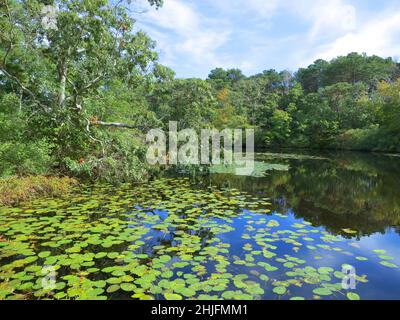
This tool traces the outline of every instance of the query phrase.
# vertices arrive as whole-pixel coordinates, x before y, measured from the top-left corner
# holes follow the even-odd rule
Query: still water
[[[314,228],[326,231],[342,240],[338,246],[353,255],[334,254],[325,250],[304,250],[303,255],[307,261],[311,261],[317,257],[315,265],[339,266],[344,263],[354,265],[358,274],[366,275],[369,281],[357,288],[363,299],[400,299],[400,271],[394,265],[400,266],[400,157],[395,155],[348,152],[305,152],[301,154],[287,153],[272,153],[258,154],[257,160],[270,163],[288,165],[288,171],[267,171],[266,177],[239,177],[231,175],[217,174],[209,178],[215,185],[238,188],[255,195],[264,194],[271,196],[274,212],[283,213],[289,216],[285,221],[285,228],[294,222],[310,222]],[[395,264],[390,268],[382,266],[382,257]],[[356,231],[349,233],[349,229]]]
[[[256,172],[253,176],[236,176],[223,168],[210,175],[191,179],[184,177],[165,178],[144,184],[124,185],[117,188],[110,185],[87,186],[62,199],[40,199],[16,208],[0,208],[0,299],[34,299],[45,298],[68,299],[357,299],[400,299],[400,158],[396,156],[355,153],[257,153]]]

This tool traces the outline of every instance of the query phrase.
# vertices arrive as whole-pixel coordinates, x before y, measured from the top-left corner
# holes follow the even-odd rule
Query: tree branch
[[[146,130],[146,128],[136,125],[132,125],[123,123],[113,122],[106,122],[100,121],[96,120],[98,121],[93,121],[92,124],[95,125],[110,127],[115,127],[133,129]]]
[[[40,106],[45,110],[43,111],[49,112],[49,111],[48,107],[44,105],[39,101],[34,93],[23,85],[21,81],[15,76],[9,73],[4,67],[0,66],[0,71],[7,77],[17,83],[20,88],[30,96],[33,100],[37,102],[39,106]]]

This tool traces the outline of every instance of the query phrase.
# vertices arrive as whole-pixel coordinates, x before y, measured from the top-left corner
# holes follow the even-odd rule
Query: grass
[[[40,197],[47,197],[60,196],[71,191],[73,186],[78,184],[77,180],[67,177],[58,177],[36,176],[18,177],[12,176],[14,177],[0,178],[0,206],[13,206],[23,201],[31,200]]]

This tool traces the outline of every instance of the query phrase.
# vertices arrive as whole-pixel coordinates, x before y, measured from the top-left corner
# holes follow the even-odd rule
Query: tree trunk
[[[65,63],[66,62],[64,62],[60,70],[60,90],[58,100],[58,104],[61,108],[63,105],[65,100],[66,92],[67,71],[67,67]]]

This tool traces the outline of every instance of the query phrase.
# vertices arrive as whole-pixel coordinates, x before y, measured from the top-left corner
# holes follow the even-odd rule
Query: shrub
[[[6,206],[15,205],[23,201],[31,200],[40,197],[54,197],[61,196],[71,191],[73,187],[79,183],[74,179],[66,177],[56,177],[34,176],[29,176],[21,178],[19,177],[14,176],[0,179],[0,206]]]
[[[355,129],[349,130],[338,136],[332,144],[331,146],[338,149],[352,150],[369,151],[396,152],[400,152],[400,135],[389,132],[381,128],[373,128],[369,129]]]
[[[22,112],[18,106],[20,102],[17,96],[13,94],[0,95],[0,176],[47,174],[53,165],[53,160],[51,156],[53,145],[49,143],[47,139],[41,139],[34,135],[32,129],[32,125],[28,123],[28,116]]]
[[[0,144],[0,176],[23,175],[42,175],[48,173],[53,164],[53,158],[50,156],[51,152],[51,145],[43,140],[35,142],[24,142],[20,141],[8,142]]]
[[[146,151],[141,141],[128,132],[122,132],[116,131],[111,133],[103,140],[105,148],[104,153],[93,155],[89,155],[84,158],[78,159],[65,158],[63,162],[69,174],[84,179],[105,181],[111,183],[117,183],[139,181],[144,180],[149,174],[150,169],[146,162],[145,155]]]

